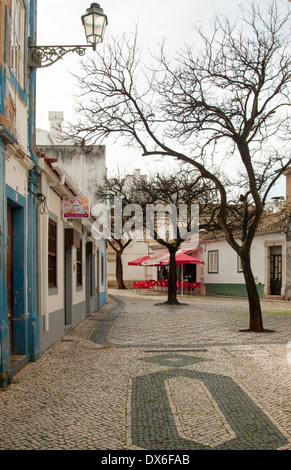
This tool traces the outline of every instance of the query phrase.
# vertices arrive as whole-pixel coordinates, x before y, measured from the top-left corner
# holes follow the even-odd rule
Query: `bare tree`
[[[203,216],[203,227],[215,227],[214,211],[209,211],[209,203],[214,201],[216,190],[215,186],[203,180],[198,172],[185,165],[181,169],[177,169],[174,173],[157,173],[150,175],[146,178],[120,176],[106,177],[100,186],[96,187],[96,196],[102,201],[107,202],[111,212],[111,235],[108,241],[116,253],[116,276],[119,288],[124,289],[122,261],[122,254],[132,240],[153,239],[166,248],[169,252],[170,259],[168,281],[168,298],[166,303],[173,304],[178,304],[176,286],[177,276],[175,256],[182,242],[191,238],[195,238],[198,244],[199,221],[199,216]],[[192,209],[200,203],[200,213]],[[115,228],[122,222],[122,230]]]
[[[155,155],[164,158],[173,157],[196,168],[203,177],[215,184],[220,196],[218,220],[229,244],[240,255],[249,301],[249,330],[257,332],[264,332],[260,301],[250,263],[250,249],[268,197],[273,186],[290,163],[290,88],[291,76],[290,57],[289,6],[280,6],[280,12],[275,0],[271,2],[267,10],[261,11],[259,6],[252,4],[235,26],[226,18],[216,17],[211,36],[197,30],[199,41],[197,47],[184,47],[175,60],[168,61],[164,44],[160,49],[155,68],[151,67],[151,77],[147,69],[148,79],[141,80],[142,69],[136,35],[132,41],[126,38],[113,40],[106,48],[103,56],[85,63],[79,81],[83,93],[79,100],[79,123],[73,125],[70,134],[93,144],[112,136],[120,137],[126,145],[138,145],[144,156]],[[228,216],[230,205],[241,206],[240,215],[241,238],[237,240]],[[225,177],[231,183],[232,191],[225,184]]]
[[[122,223],[128,218],[123,216],[123,210],[125,205],[130,203],[132,196],[131,187],[127,183],[126,177],[115,176],[111,177],[106,176],[103,180],[101,184],[96,187],[96,196],[101,203],[104,202],[108,205],[110,227],[107,227],[108,229],[107,241],[114,251],[116,258],[116,272],[115,270],[117,284],[119,289],[126,289],[123,277],[123,271],[122,256],[125,250],[133,240],[126,233],[122,233],[122,236],[119,236],[114,229],[116,211],[114,205],[114,200],[116,196],[120,196],[121,205],[118,216],[122,217]],[[96,222],[98,224],[98,217]]]
[[[171,304],[178,304],[176,284],[177,279],[176,260],[176,255],[182,243],[186,240],[192,239],[198,243],[201,215],[203,222],[203,227],[213,226],[214,222],[211,217],[213,212],[205,218],[205,208],[209,208],[209,202],[215,200],[216,189],[214,185],[204,180],[198,172],[187,165],[183,165],[180,169],[173,173],[158,172],[150,176],[149,180],[144,180],[140,179],[135,182],[135,190],[139,201],[143,211],[143,220],[145,229],[150,230],[149,235],[168,250],[170,259],[168,277],[168,298],[166,303]],[[154,217],[152,212],[150,219],[151,225],[149,228],[147,213],[150,206],[153,209],[161,206],[162,213],[165,212],[165,225],[158,215]],[[195,206],[200,206],[200,212],[195,212]]]
[[[122,255],[124,251],[130,243],[133,240],[129,239],[121,240],[123,239],[117,239],[117,240],[112,237],[111,239],[108,239],[108,242],[115,252],[116,258],[116,276],[117,284],[119,289],[126,289],[126,286],[124,282],[123,275],[123,270]]]

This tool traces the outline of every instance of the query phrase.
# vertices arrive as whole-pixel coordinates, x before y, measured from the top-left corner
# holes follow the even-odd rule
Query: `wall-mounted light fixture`
[[[47,67],[53,64],[69,52],[76,52],[80,57],[84,55],[88,47],[92,47],[95,52],[97,43],[102,42],[104,37],[106,27],[108,23],[107,17],[98,3],[92,3],[90,7],[86,11],[86,12],[81,18],[84,27],[88,45],[46,46],[40,46],[32,45],[30,39],[28,46],[28,66],[36,68]]]

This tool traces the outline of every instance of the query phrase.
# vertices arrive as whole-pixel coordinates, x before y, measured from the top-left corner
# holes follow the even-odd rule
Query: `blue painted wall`
[[[28,348],[29,358],[32,362],[36,360],[41,356],[40,347],[40,337],[39,318],[37,312],[37,292],[36,269],[36,212],[36,200],[35,195],[37,191],[38,160],[36,156],[35,139],[35,122],[36,70],[30,67],[28,115],[28,133],[30,158],[34,161],[34,168],[29,174],[28,187],[27,216],[28,220],[27,241],[27,283],[28,305]],[[36,5],[34,0],[31,0],[29,14],[29,36],[34,41],[36,34]],[[26,35],[26,62],[27,60],[28,38]]]
[[[27,303],[28,315],[27,319],[28,325],[28,350],[29,358],[32,362],[36,360],[41,356],[40,347],[40,337],[39,318],[37,312],[37,292],[36,269],[36,208],[35,199],[37,180],[36,168],[30,173],[29,180],[29,193],[27,199]]]
[[[27,55],[28,37],[35,38],[36,30],[36,0],[24,0],[27,13],[26,17],[25,40],[26,60],[25,71],[25,85],[24,90],[20,87],[8,64],[0,64],[0,113],[5,116],[5,98],[8,78],[28,109],[28,120],[27,125],[29,152],[29,156],[34,164],[34,169],[28,174],[28,194],[27,199],[14,191],[5,180],[5,164],[6,142],[16,142],[16,138],[3,126],[0,132],[0,255],[0,370],[0,386],[5,387],[12,379],[13,375],[25,362],[37,360],[40,356],[40,341],[39,320],[37,312],[36,265],[36,191],[38,168],[38,160],[35,153],[35,102],[36,70],[27,68]],[[13,206],[14,240],[13,250],[14,260],[14,354],[23,357],[14,365],[10,365],[9,331],[7,313],[8,306],[7,297],[7,289],[5,277],[5,255],[7,212],[7,205]],[[6,7],[5,18],[5,44],[4,57],[7,62],[8,38],[8,16]]]
[[[5,114],[5,99],[6,81],[6,68],[3,67],[3,65],[0,65],[0,113]]]
[[[6,149],[0,136],[0,384],[2,383],[7,384],[7,374],[5,374],[9,366],[9,358],[7,354],[9,346],[8,333],[8,325],[6,312],[7,310],[7,295],[5,279],[5,233],[6,217],[5,194],[5,155]]]
[[[14,300],[14,312],[13,316],[14,330],[14,354],[16,355],[27,356],[28,352],[27,345],[27,325],[26,312],[27,308],[26,301],[26,265],[27,261],[26,246],[26,210],[27,202],[25,198],[8,185],[6,183],[6,206],[8,205],[13,208],[13,224],[14,228],[13,233],[13,284],[14,290],[13,294]],[[12,369],[11,374],[15,371]]]

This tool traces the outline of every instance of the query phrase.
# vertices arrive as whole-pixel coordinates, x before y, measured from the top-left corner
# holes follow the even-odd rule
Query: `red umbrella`
[[[148,256],[144,256],[142,257],[132,261],[128,262],[128,265],[137,266],[141,266],[141,263],[146,260],[150,259],[150,257]]]
[[[191,256],[182,253],[178,255],[176,255],[176,264],[177,266],[187,264],[204,264],[203,261],[200,260]],[[169,265],[170,261],[170,258],[168,258],[160,262],[164,265]]]
[[[182,253],[178,255],[176,255],[176,264],[177,266],[181,265],[198,264],[204,264],[204,262],[191,256]],[[164,265],[169,265],[170,263],[170,258],[168,258],[162,261],[163,266]],[[183,267],[182,269],[182,287],[183,285]],[[183,286],[182,288],[182,296],[183,294]]]

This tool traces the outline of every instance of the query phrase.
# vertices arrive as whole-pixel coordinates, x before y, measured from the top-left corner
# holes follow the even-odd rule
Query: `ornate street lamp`
[[[49,46],[38,46],[32,45],[30,39],[28,46],[28,65],[35,68],[48,67],[56,62],[69,52],[75,52],[80,56],[85,55],[86,49],[91,46],[95,52],[97,43],[102,42],[104,37],[106,27],[108,23],[107,17],[104,13],[100,5],[96,3],[92,3],[90,7],[86,11],[86,12],[81,18],[84,27],[88,45]]]
[[[103,38],[105,33],[105,29],[108,23],[107,18],[99,4],[95,3],[92,3],[90,8],[86,10],[86,14],[82,15],[82,22],[84,26],[87,40],[88,43],[92,44],[93,50],[96,51],[96,44],[103,41]]]

